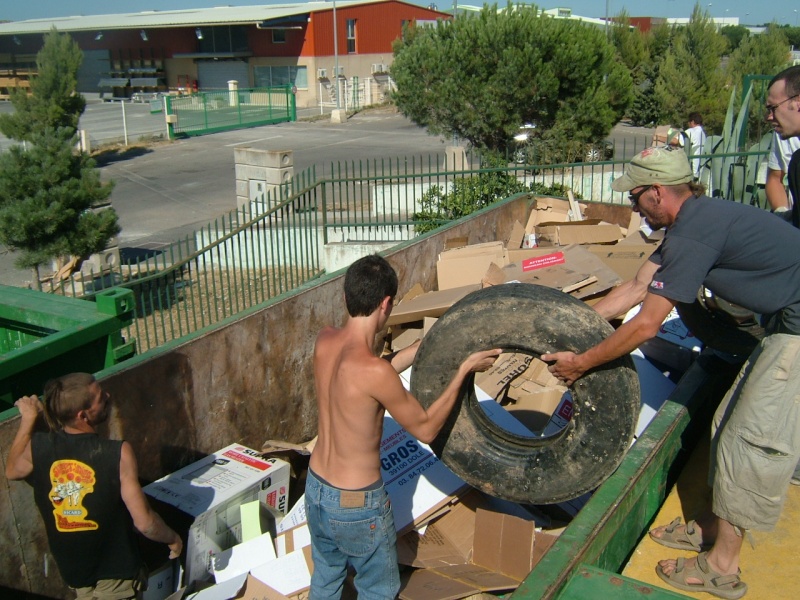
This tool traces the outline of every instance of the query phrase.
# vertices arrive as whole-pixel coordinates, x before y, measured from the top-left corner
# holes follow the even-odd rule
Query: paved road
[[[185,236],[236,208],[234,166],[234,147],[246,145],[256,148],[293,151],[295,173],[311,167],[330,169],[331,162],[427,156],[443,157],[444,147],[451,141],[430,135],[400,115],[388,109],[360,113],[341,124],[332,124],[329,119],[279,124],[221,133],[158,144],[102,157],[101,175],[103,179],[116,181],[111,201],[119,216],[122,229],[120,247],[157,249]],[[120,105],[108,103],[89,103],[80,126],[99,132],[119,131]],[[147,105],[127,103],[126,116],[138,123],[137,128],[129,125],[129,131],[143,131],[163,117],[150,114]],[[14,269],[12,256],[3,253],[0,257],[0,283],[22,285],[30,279],[30,273]],[[630,152],[632,140],[637,139],[639,148],[652,131],[619,125],[612,136]],[[0,110],[8,110],[8,104],[0,104]]]

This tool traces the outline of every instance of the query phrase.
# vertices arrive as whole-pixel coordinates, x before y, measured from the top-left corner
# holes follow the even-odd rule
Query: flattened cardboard
[[[473,586],[465,584],[425,568],[424,570],[415,570],[401,578],[401,588],[398,596],[404,600],[458,600],[482,591]]]
[[[545,533],[535,534],[535,523],[509,515],[478,509],[476,513],[475,538],[481,542],[473,545],[472,563],[490,570],[501,573],[521,582],[554,542],[556,538]]]
[[[437,284],[440,291],[478,283],[491,263],[504,264],[504,247],[502,242],[497,241],[467,246],[442,252],[437,263]]]
[[[400,304],[394,308],[387,322],[387,326],[402,324],[421,320],[425,317],[438,317],[442,315],[456,302],[468,294],[479,289],[481,284],[476,284],[434,292],[427,293]]]
[[[440,574],[460,582],[474,587],[481,591],[491,591],[512,590],[519,586],[520,582],[508,576],[475,564],[464,564],[460,565],[455,565],[439,567],[433,570]]]
[[[526,233],[525,228],[519,221],[515,221],[508,239],[505,244],[506,249],[518,249],[522,247],[524,237]]]
[[[634,278],[639,269],[648,259],[655,249],[656,245],[648,244],[617,244],[615,245],[591,245],[586,247],[591,253],[599,258],[605,265],[611,269],[624,281],[628,281]]]
[[[423,536],[414,530],[400,537],[397,542],[398,563],[411,566],[417,568],[431,568],[456,564],[463,564],[468,562],[468,555],[456,543],[452,541],[439,529],[438,520],[428,525]]]
[[[278,534],[275,539],[275,552],[277,557],[283,556],[297,550],[310,545],[310,530],[306,522],[305,523],[286,530]]]
[[[518,279],[524,282],[546,285],[559,289],[585,281],[592,276],[597,277],[597,281],[581,287],[570,294],[577,298],[585,298],[605,291],[622,282],[621,278],[617,274],[583,246],[573,245],[562,248],[550,249],[549,253],[542,253],[543,249],[523,251],[512,255],[518,258],[524,256],[523,252],[530,252],[530,258],[517,263],[516,272],[512,271],[512,265],[506,266],[508,280]],[[542,265],[544,260],[556,260],[547,258],[551,253],[557,257],[559,252],[563,254],[564,263],[544,268],[532,268]],[[526,268],[528,272],[523,276],[518,271]],[[560,277],[554,282],[558,285],[552,285],[552,277]],[[586,276],[584,278],[576,277],[578,273]],[[571,279],[565,276],[573,274]],[[561,269],[561,275],[557,274]]]
[[[286,596],[290,596],[303,591],[309,589],[313,566],[310,545],[278,558],[268,563],[253,568],[250,573],[253,577],[262,582]]]
[[[289,600],[289,598],[252,576],[248,574],[245,586],[235,598],[235,600]]]
[[[542,431],[546,428],[561,400],[565,388],[548,388],[542,387],[536,390],[518,396],[516,402],[505,406],[506,410],[532,432],[537,433]]]
[[[590,244],[615,243],[623,238],[619,225],[604,223],[598,220],[587,221],[563,223],[541,223],[535,227],[536,238],[539,244],[548,243],[558,246],[563,246],[573,244]]]

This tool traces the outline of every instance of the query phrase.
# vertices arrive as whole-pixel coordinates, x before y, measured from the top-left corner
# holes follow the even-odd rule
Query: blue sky
[[[93,0],[33,0],[21,1],[5,0],[0,8],[0,20],[20,20],[61,16],[134,12],[156,9],[161,10],[210,7],[224,5],[240,6],[279,3],[262,0],[127,0],[123,1]],[[633,16],[689,17],[696,0],[663,0],[657,3],[650,0],[556,0],[537,3],[542,8],[569,7],[574,13],[592,17],[604,17],[607,3],[612,16],[624,8]],[[701,2],[701,6],[710,11],[713,17],[739,17],[741,24],[759,24],[772,21],[796,25],[800,10],[800,3],[796,0],[774,0],[754,5],[752,0],[713,0]],[[442,8],[453,6],[448,0],[410,0],[417,4],[426,5],[432,1]],[[463,3],[478,5],[484,4],[481,0],[462,0]],[[498,3],[504,5],[506,1],[502,0]]]

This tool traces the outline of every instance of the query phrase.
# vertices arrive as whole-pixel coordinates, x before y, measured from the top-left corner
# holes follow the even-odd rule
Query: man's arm
[[[383,359],[389,362],[397,373],[401,373],[412,365],[421,341],[421,339],[404,348],[383,357]]]
[[[463,361],[443,393],[425,410],[418,400],[405,390],[396,376],[390,377],[378,373],[374,384],[380,391],[376,398],[398,423],[412,435],[424,443],[429,443],[435,439],[445,422],[457,399],[462,384],[469,373],[488,370],[503,350],[494,349],[471,354]]]
[[[10,449],[7,459],[5,473],[8,480],[21,480],[32,474],[33,468],[31,445],[31,439],[34,427],[39,414],[44,409],[37,395],[21,397],[15,403],[21,413],[20,426]]]
[[[765,187],[766,197],[771,210],[775,211],[782,208],[789,209],[789,205],[788,196],[783,181],[785,173],[782,170],[768,169]]]
[[[583,353],[563,352],[542,355],[541,359],[546,362],[555,362],[547,368],[550,372],[570,386],[587,371],[629,353],[645,341],[656,335],[661,325],[676,303],[668,298],[648,293],[641,309],[634,318],[622,325],[602,342]]]
[[[634,306],[642,302],[646,298],[648,288],[658,268],[657,264],[647,260],[640,268],[633,280],[627,281],[612,289],[609,294],[593,306],[595,311],[608,320],[624,314]]]
[[[138,481],[138,468],[133,448],[126,442],[122,442],[120,468],[121,496],[133,520],[134,526],[139,532],[150,540],[167,544],[170,549],[169,558],[175,558],[181,555],[183,544],[181,538],[177,533],[165,524],[163,520],[150,506]]]

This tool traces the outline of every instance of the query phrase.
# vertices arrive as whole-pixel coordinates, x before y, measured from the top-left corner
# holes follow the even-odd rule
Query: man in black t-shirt
[[[688,160],[683,151],[651,147],[633,158],[624,175],[611,184],[614,191],[628,191],[633,209],[643,215],[652,229],[667,228],[663,243],[633,280],[614,291],[600,313],[612,312],[632,298],[644,301],[640,312],[602,342],[580,354],[565,352],[542,355],[554,375],[571,384],[586,372],[633,350],[656,333],[677,302],[693,302],[701,284],[720,296],[762,315],[767,334],[743,367],[738,380],[721,403],[713,421],[710,478],[713,488],[712,514],[709,519],[654,529],[651,536],[655,541],[674,548],[700,550],[703,544],[714,546],[690,560],[661,560],[656,570],[661,578],[681,590],[704,591],[739,599],[748,588],[739,578],[739,557],[744,529],[771,530],[777,522],[793,470],[800,457],[800,405],[792,400],[800,395],[800,253],[800,230],[758,208],[697,194]]]
[[[33,487],[35,501],[45,524],[50,548],[65,582],[76,591],[77,599],[116,600],[141,597],[140,571],[142,564],[133,530],[134,526],[146,538],[169,545],[171,559],[180,556],[183,541],[150,507],[139,483],[136,458],[128,442],[98,438],[95,428],[107,419],[109,396],[90,373],[73,373],[47,382],[44,391],[44,405],[35,395],[19,399],[15,404],[20,410],[20,427],[10,449],[6,465],[6,477],[10,480],[26,479]],[[33,432],[38,416],[43,411],[51,433]]]

